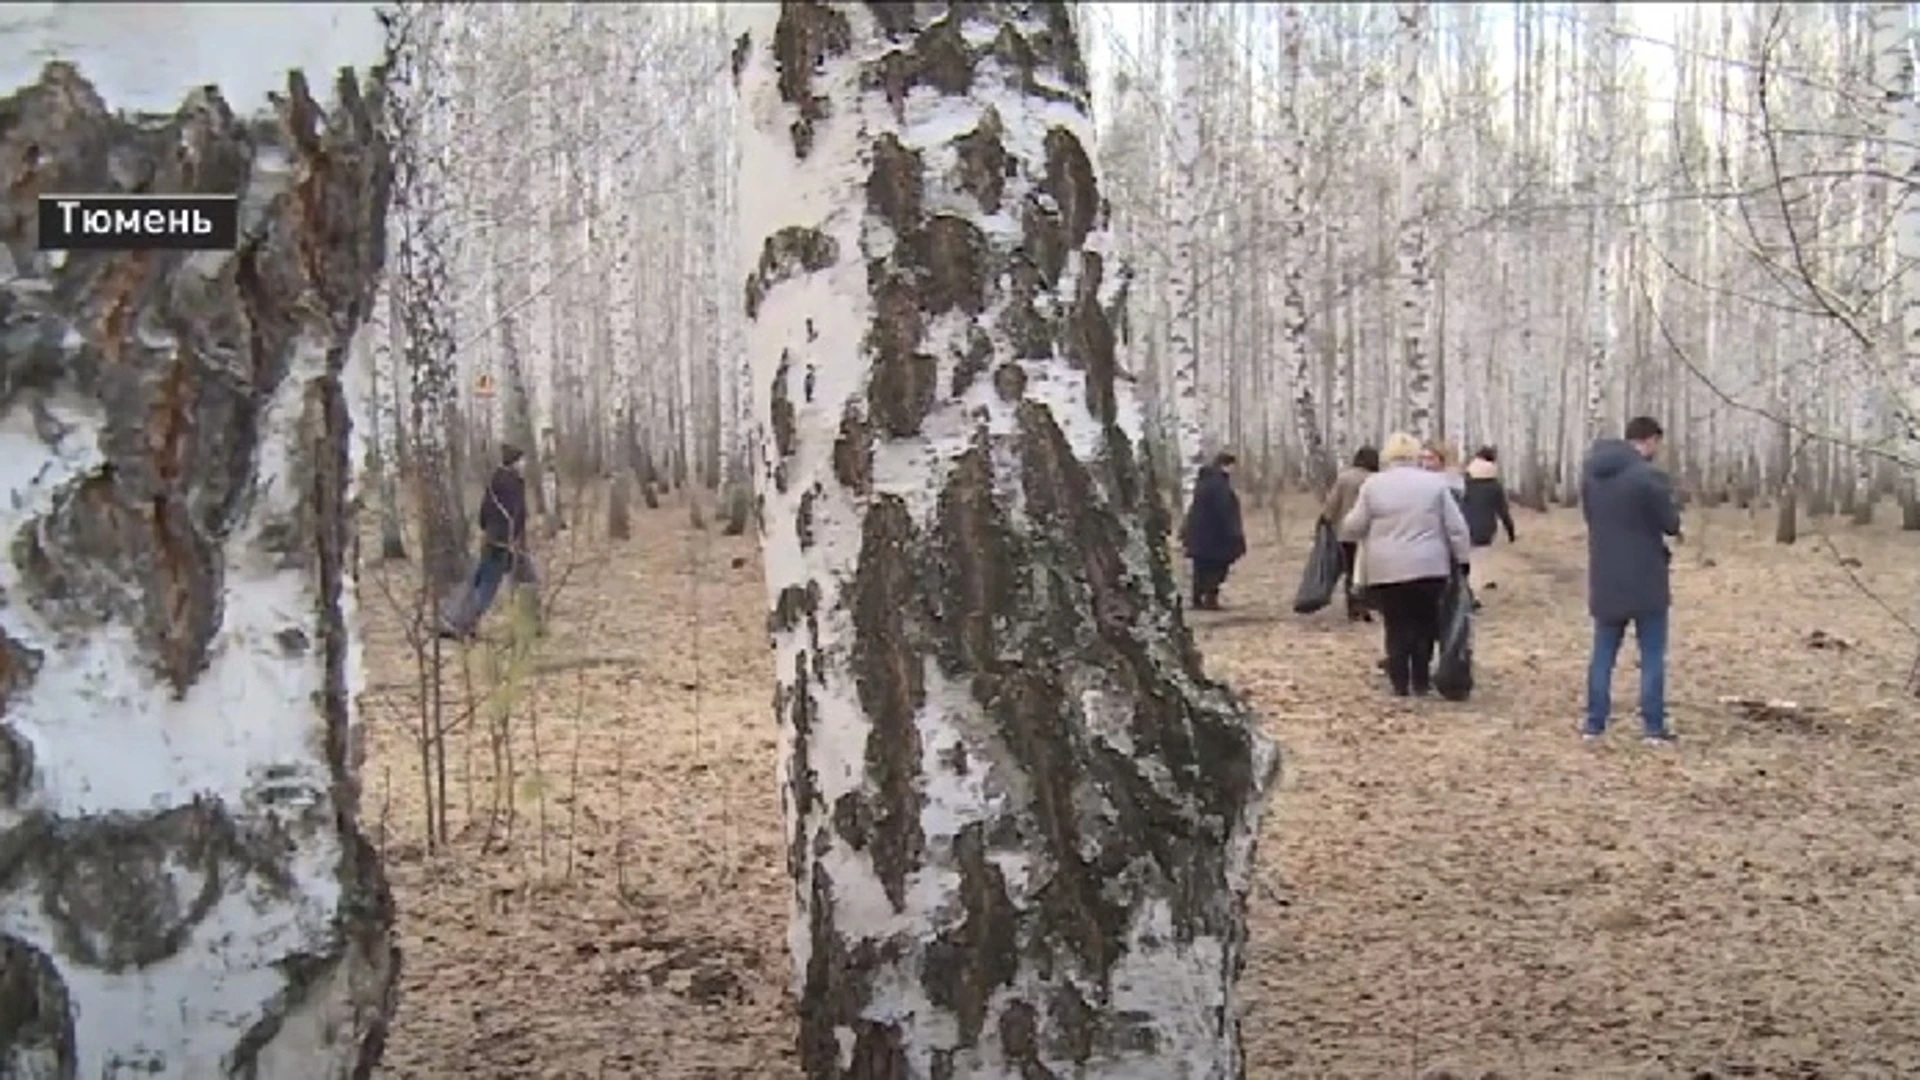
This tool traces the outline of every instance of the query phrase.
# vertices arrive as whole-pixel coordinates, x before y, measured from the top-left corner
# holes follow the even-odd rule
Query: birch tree
[[[1245,943],[1244,898],[1257,826],[1278,760],[1238,697],[1204,677],[1180,615],[1164,544],[1167,516],[1141,454],[1142,415],[1115,356],[1113,271],[1076,29],[1065,4],[889,5],[748,4],[734,54],[742,99],[742,237],[756,416],[764,428],[758,479],[777,671],[802,1068],[807,1076],[1241,1076],[1235,981]]]
[[[1307,337],[1306,278],[1307,268],[1307,208],[1304,200],[1305,166],[1300,112],[1303,89],[1303,27],[1298,3],[1283,3],[1279,13],[1280,52],[1284,67],[1280,98],[1279,164],[1278,177],[1283,259],[1279,367],[1292,375],[1295,421],[1307,453],[1310,472],[1317,486],[1332,483],[1336,468],[1323,439],[1314,390],[1312,360]]]
[[[339,1078],[368,1075],[383,1040],[398,966],[386,880],[357,824],[353,696],[358,652],[353,618],[350,414],[351,340],[373,300],[388,172],[378,96],[344,70],[327,109],[282,65],[307,45],[299,31],[245,44],[255,78],[275,70],[282,90],[265,110],[265,79],[232,105],[197,71],[175,71],[178,99],[105,101],[76,65],[59,61],[0,103],[0,181],[11,200],[0,226],[12,272],[0,290],[10,334],[0,420],[10,497],[0,523],[9,555],[0,576],[0,1077]],[[139,182],[147,193],[242,193],[242,239],[237,252],[36,252],[32,192],[117,192]],[[87,62],[109,81],[126,65],[154,74],[152,41],[132,36]],[[180,12],[202,39],[220,40],[223,8]]]
[[[1424,203],[1423,126],[1423,65],[1428,47],[1427,27],[1428,6],[1418,2],[1397,4],[1396,79],[1399,108],[1397,129],[1401,166],[1398,188],[1398,226],[1400,359],[1405,377],[1405,416],[1409,432],[1422,439],[1433,437],[1434,387],[1428,335],[1433,305]]]
[[[1207,413],[1201,392],[1198,295],[1200,110],[1200,26],[1204,10],[1199,3],[1179,2],[1170,5],[1174,75],[1169,155],[1173,168],[1169,221],[1171,259],[1167,276],[1167,296],[1170,309],[1167,334],[1179,468],[1179,510],[1190,502],[1198,471],[1206,461]]]

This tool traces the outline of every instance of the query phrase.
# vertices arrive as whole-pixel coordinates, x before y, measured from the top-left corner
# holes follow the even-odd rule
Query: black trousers
[[[1218,603],[1218,594],[1228,575],[1232,563],[1211,560],[1193,559],[1192,564],[1192,582],[1194,606],[1198,608],[1212,606]]]
[[[1354,572],[1356,568],[1358,542],[1339,542],[1342,560],[1342,584],[1346,610],[1350,619],[1357,618],[1367,610],[1367,604],[1363,597],[1356,595],[1354,588]]]
[[[1385,623],[1387,674],[1396,694],[1423,693],[1429,689],[1432,664],[1441,629],[1441,606],[1447,583],[1446,577],[1433,577],[1372,586],[1370,599]]]

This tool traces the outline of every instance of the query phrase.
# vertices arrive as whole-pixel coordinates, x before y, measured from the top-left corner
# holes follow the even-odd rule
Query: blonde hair
[[[1456,459],[1452,447],[1444,439],[1436,439],[1427,443],[1424,449],[1434,455],[1443,467],[1450,467],[1454,464]]]
[[[1387,437],[1380,451],[1380,459],[1383,466],[1387,465],[1417,461],[1420,456],[1422,448],[1420,442],[1411,435],[1404,432],[1395,432]]]

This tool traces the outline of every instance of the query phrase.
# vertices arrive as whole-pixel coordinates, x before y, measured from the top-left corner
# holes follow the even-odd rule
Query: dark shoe
[[[1659,732],[1643,736],[1643,742],[1650,747],[1671,747],[1677,745],[1677,738],[1670,732]]]
[[[1411,687],[1411,694],[1416,697],[1426,697],[1431,695],[1431,687],[1428,685],[1415,685]]]
[[[1407,697],[1410,693],[1409,688],[1401,686],[1395,686],[1391,688],[1391,696],[1400,697]]]

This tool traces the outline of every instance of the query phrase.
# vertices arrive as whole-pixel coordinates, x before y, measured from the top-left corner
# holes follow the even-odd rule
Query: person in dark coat
[[[1633,627],[1640,658],[1639,704],[1645,739],[1656,746],[1672,743],[1665,712],[1665,667],[1671,599],[1669,550],[1664,538],[1681,536],[1681,520],[1666,476],[1651,465],[1664,437],[1656,420],[1641,415],[1627,423],[1623,440],[1603,439],[1594,443],[1583,467],[1580,500],[1587,526],[1589,607],[1593,625],[1583,738],[1594,741],[1604,733],[1611,709],[1611,677],[1629,623]]]
[[[1516,536],[1507,495],[1499,475],[1496,448],[1483,445],[1465,469],[1464,489],[1461,498],[1475,557],[1466,568],[1470,577],[1480,551],[1491,546],[1495,538],[1497,528],[1504,528],[1510,544],[1515,542]],[[1476,610],[1481,606],[1477,597],[1473,603]]]
[[[1246,546],[1240,503],[1231,483],[1231,473],[1236,463],[1234,454],[1222,452],[1199,471],[1183,530],[1183,544],[1193,568],[1193,607],[1202,610],[1220,610],[1219,592],[1232,565],[1245,554]]]
[[[517,583],[531,584],[536,579],[526,541],[527,509],[525,479],[520,469],[524,454],[517,446],[502,445],[500,465],[494,470],[483,494],[478,519],[483,534],[482,549],[466,594],[456,611],[447,619],[446,636],[466,638],[473,635],[504,581],[510,574]]]

